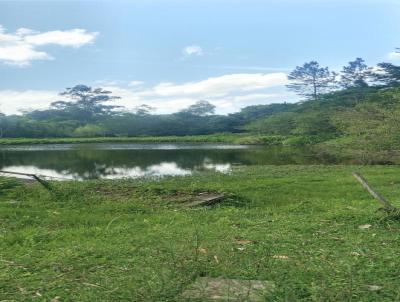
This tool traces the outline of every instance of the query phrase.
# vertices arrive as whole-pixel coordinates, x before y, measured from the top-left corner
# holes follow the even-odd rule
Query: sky
[[[22,110],[45,109],[52,102],[63,99],[57,94],[66,88],[79,84],[106,88],[122,98],[117,103],[130,109],[145,103],[156,108],[158,113],[176,112],[199,100],[206,100],[216,105],[218,114],[227,114],[249,105],[299,101],[298,97],[286,89],[287,74],[297,66],[314,59],[322,65],[338,71],[351,60],[361,56],[371,66],[383,61],[400,64],[400,55],[393,52],[400,44],[400,0],[172,0],[34,1],[0,1],[0,112],[18,115]]]

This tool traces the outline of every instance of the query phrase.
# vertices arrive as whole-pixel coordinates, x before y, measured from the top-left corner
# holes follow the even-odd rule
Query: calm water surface
[[[287,164],[313,164],[322,162],[305,150],[299,149],[287,149],[275,147],[249,146],[218,144],[210,144],[200,143],[196,144],[180,143],[143,144],[131,143],[101,143],[97,144],[67,144],[12,146],[0,146],[0,170],[37,174],[60,179],[94,179],[130,178],[175,175],[190,175],[199,171],[216,171],[222,173],[229,173],[234,165]]]

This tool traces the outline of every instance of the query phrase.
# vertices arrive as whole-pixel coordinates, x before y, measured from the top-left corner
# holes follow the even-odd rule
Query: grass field
[[[399,168],[395,166],[259,166],[237,168],[229,175],[212,173],[150,181],[142,180],[100,181],[53,183],[54,193],[49,193],[39,185],[25,185],[13,188],[13,183],[3,179],[0,184],[0,301],[176,301],[184,288],[199,276],[265,280],[273,281],[276,285],[275,293],[265,297],[266,301],[400,301],[400,256],[400,222],[377,211],[378,205],[351,176],[352,171],[359,171],[384,195],[399,206],[400,185]],[[224,192],[229,198],[219,205],[207,208],[185,209],[180,204],[189,196],[203,191]]]

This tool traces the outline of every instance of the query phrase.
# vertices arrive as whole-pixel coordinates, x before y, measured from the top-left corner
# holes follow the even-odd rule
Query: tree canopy
[[[400,83],[400,66],[397,66],[391,63],[378,63],[378,68],[373,74],[374,79],[379,83],[380,83],[386,86],[398,86]]]
[[[203,100],[201,100],[192,105],[191,105],[187,108],[182,110],[181,113],[187,114],[195,116],[205,116],[214,114],[216,106],[207,101]]]
[[[73,101],[56,101],[51,104],[52,109],[66,112],[74,114],[82,121],[87,123],[93,121],[97,117],[98,117],[107,115],[120,106],[110,105],[106,105],[105,103],[118,99],[118,96],[111,96],[112,92],[99,88],[94,88],[84,85],[77,85],[71,88],[67,88],[64,92],[59,93],[62,96],[70,99]]]
[[[368,85],[367,80],[370,74],[369,69],[365,62],[362,58],[357,58],[353,61],[349,62],[347,66],[344,66],[341,73],[341,77],[340,84],[345,88],[357,87],[358,88],[367,87]]]
[[[319,63],[315,61],[311,61],[295,68],[288,76],[290,82],[287,86],[287,88],[302,96],[316,100],[318,99],[318,96],[329,91],[333,89],[335,81],[336,73],[330,71],[328,67],[320,67]]]

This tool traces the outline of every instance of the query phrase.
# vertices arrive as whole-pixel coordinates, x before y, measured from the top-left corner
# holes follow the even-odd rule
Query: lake
[[[190,175],[202,171],[215,171],[221,173],[229,173],[235,165],[262,165],[271,164],[275,165],[290,164],[317,164],[323,162],[304,149],[275,147],[237,145],[201,143],[152,143],[147,144],[137,143],[94,143],[90,144],[56,144],[5,146],[0,147],[0,170],[37,174],[56,179],[74,179],[78,180],[95,179],[138,178],[138,177]]]

